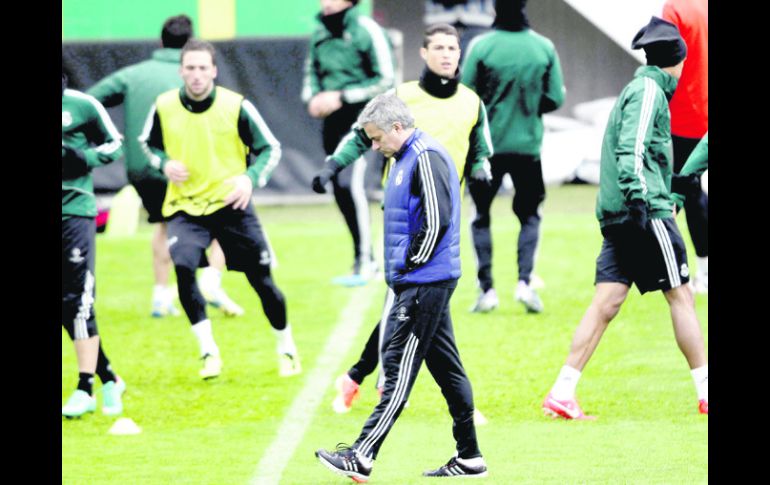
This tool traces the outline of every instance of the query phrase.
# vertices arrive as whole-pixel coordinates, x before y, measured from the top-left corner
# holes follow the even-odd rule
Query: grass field
[[[257,298],[241,273],[225,274],[224,287],[247,311],[243,317],[226,318],[213,308],[209,312],[224,363],[222,377],[205,383],[198,378],[198,347],[185,316],[157,319],[149,317],[152,282],[149,226],[143,225],[135,236],[111,239],[102,235],[97,238],[96,312],[104,346],[116,370],[127,382],[124,413],[142,428],[141,435],[115,436],[106,433],[115,420],[98,412],[78,420],[62,420],[62,484],[260,484],[257,465],[275,439],[299,442],[280,478],[281,484],[330,484],[351,482],[319,465],[312,453],[318,448],[333,448],[339,442],[352,443],[377,400],[373,376],[362,385],[362,398],[347,415],[335,415],[329,406],[335,391],[327,386],[314,398],[321,401],[303,434],[277,435],[282,420],[296,397],[320,375],[331,382],[355,361],[380,313],[385,291],[384,281],[357,290],[332,286],[329,279],[348,271],[350,262],[349,238],[335,206],[259,207],[258,211],[280,262],[274,277],[286,296],[289,316],[305,371],[295,378],[278,378],[274,338]],[[546,311],[530,316],[514,300],[517,222],[510,209],[510,197],[498,198],[493,205],[494,276],[501,307],[483,316],[467,312],[476,296],[473,254],[466,225],[471,208],[465,200],[462,250],[464,274],[452,299],[453,318],[458,345],[473,387],[476,404],[490,423],[477,429],[480,446],[490,470],[489,484],[707,483],[708,479],[708,418],[697,413],[697,400],[686,362],[676,346],[665,299],[658,293],[640,297],[635,288],[585,370],[577,392],[585,412],[599,416],[596,422],[554,421],[541,415],[540,405],[564,361],[575,328],[593,294],[594,263],[602,240],[593,212],[596,188],[591,186],[549,187],[536,270],[547,285],[540,292]],[[431,483],[420,472],[443,464],[454,452],[450,417],[439,390],[424,366],[406,408],[382,448],[369,482],[393,484]],[[351,300],[366,310],[359,330],[334,343],[336,349],[349,349],[334,360],[321,352]],[[62,403],[77,385],[77,370],[73,346],[62,330]],[[708,297],[697,295],[696,306],[706,340],[708,335]],[[372,205],[376,241],[381,241],[381,211]],[[683,215],[677,219],[693,259]],[[313,399],[297,404],[313,410]],[[94,385],[101,407],[100,384]]]

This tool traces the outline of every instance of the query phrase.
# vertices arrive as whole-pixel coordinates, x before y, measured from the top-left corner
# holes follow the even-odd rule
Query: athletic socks
[[[457,462],[468,467],[477,468],[481,466],[487,466],[482,456],[472,458],[463,458],[457,457]]]
[[[553,387],[551,390],[551,394],[554,399],[561,401],[574,399],[576,387],[582,373],[578,370],[568,365],[564,365],[561,370]]]
[[[202,269],[200,275],[199,280],[199,285],[206,291],[211,292],[220,287],[221,287],[222,272],[211,266],[207,266]]]
[[[207,354],[219,356],[219,350],[214,340],[213,335],[211,321],[207,319],[192,325],[191,328],[198,340],[201,357]]]
[[[99,352],[97,362],[96,373],[100,379],[103,384],[109,381],[116,381],[116,376],[112,370],[110,364],[109,360],[104,353],[102,347],[100,340],[99,348]]]
[[[297,350],[293,338],[290,325],[288,322],[283,330],[278,330],[273,328],[277,341],[277,353],[280,355],[286,354],[297,355]]]
[[[79,379],[77,389],[85,392],[89,395],[93,395],[93,391],[94,373],[89,373],[79,372]]]
[[[695,384],[697,395],[699,400],[704,400],[708,401],[708,364],[691,370],[691,374],[693,378]]]

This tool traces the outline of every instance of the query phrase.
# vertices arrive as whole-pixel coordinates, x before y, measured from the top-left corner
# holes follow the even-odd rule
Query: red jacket
[[[663,8],[662,18],[676,24],[687,46],[687,57],[675,92],[669,104],[671,113],[671,131],[673,135],[690,138],[702,138],[708,130],[708,0],[667,0]]]

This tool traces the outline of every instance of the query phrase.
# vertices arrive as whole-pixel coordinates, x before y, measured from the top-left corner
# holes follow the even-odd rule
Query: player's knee
[[[91,313],[86,317],[81,310],[72,318],[67,318],[63,320],[62,324],[67,332],[71,340],[84,340],[98,335],[95,317]]]
[[[694,296],[692,290],[688,284],[683,284],[665,292],[664,295],[671,306],[680,305],[688,307],[694,307]]]
[[[604,321],[609,322],[618,314],[627,294],[627,291],[618,290],[618,291],[609,292],[603,295],[595,301],[595,305],[600,316]]]
[[[189,265],[175,265],[175,270],[177,278],[178,284],[180,287],[185,288],[191,286],[195,281],[195,274],[196,268]]]

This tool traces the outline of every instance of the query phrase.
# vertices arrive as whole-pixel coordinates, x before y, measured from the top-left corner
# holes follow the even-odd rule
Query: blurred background
[[[167,17],[183,13],[193,18],[196,36],[213,42],[218,51],[219,84],[239,92],[253,101],[283,147],[283,157],[267,187],[255,193],[257,203],[315,203],[332,197],[313,193],[309,183],[324,158],[320,134],[321,122],[310,117],[300,99],[304,63],[310,33],[316,28],[319,0],[135,0],[131,2],[106,2],[102,0],[62,0],[62,64],[73,88],[84,90],[115,70],[145,59],[158,47],[161,25]],[[598,183],[598,161],[603,130],[614,99],[644,59],[640,51],[630,51],[632,35],[654,14],[658,15],[664,0],[531,0],[526,7],[532,29],[553,40],[562,65],[567,92],[565,104],[557,111],[544,116],[546,128],[542,152],[544,176],[547,183]],[[418,79],[423,63],[418,53],[426,20],[424,2],[417,0],[362,0],[358,7],[388,30],[398,61],[398,82]],[[94,171],[96,188],[102,203],[128,183],[122,161]],[[380,159],[371,152],[366,184],[370,198],[378,198]],[[108,110],[119,129],[123,128],[122,108]],[[503,187],[510,191],[510,182]]]

